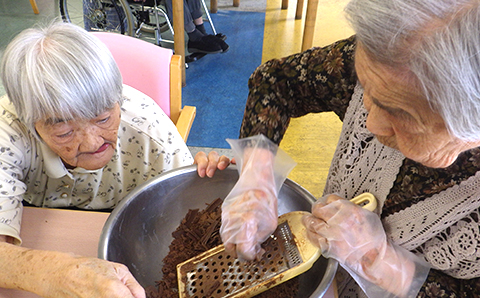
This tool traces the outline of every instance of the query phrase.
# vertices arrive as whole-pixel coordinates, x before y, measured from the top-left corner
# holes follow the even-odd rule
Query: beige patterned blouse
[[[114,208],[130,190],[149,179],[171,169],[192,164],[193,159],[189,150],[171,121],[154,101],[142,93],[128,86],[124,86],[123,92],[125,99],[121,109],[121,121],[116,150],[111,160],[104,168],[93,171],[77,168],[70,170],[64,166],[60,158],[45,145],[36,139],[17,118],[13,106],[5,95],[0,102],[0,234],[8,235],[20,240],[19,236],[23,201],[36,206],[57,208],[70,207],[92,210]]]

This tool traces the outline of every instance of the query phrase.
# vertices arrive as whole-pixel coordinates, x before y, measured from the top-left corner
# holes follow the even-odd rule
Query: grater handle
[[[375,197],[370,193],[364,193],[360,195],[350,200],[350,201],[370,211],[374,211],[376,209],[377,205],[377,201]]]

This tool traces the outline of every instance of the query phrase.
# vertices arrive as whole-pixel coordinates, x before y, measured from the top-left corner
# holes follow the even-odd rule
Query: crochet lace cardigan
[[[324,193],[337,193],[348,199],[367,191],[373,193],[379,201],[377,212],[381,217],[388,237],[395,243],[421,256],[434,267],[421,292],[423,297],[449,296],[449,293],[463,292],[455,297],[474,297],[467,293],[480,293],[480,246],[479,242],[480,174],[480,148],[475,148],[462,153],[452,165],[444,169],[428,168],[404,157],[399,151],[382,145],[365,127],[367,112],[362,103],[363,90],[357,84],[354,64],[355,36],[322,48],[314,48],[285,58],[271,60],[258,67],[249,80],[250,90],[240,134],[240,138],[262,133],[279,144],[292,117],[299,117],[312,112],[334,111],[343,121],[342,133],[332,163]],[[433,291],[443,295],[429,295]]]
[[[414,250],[420,247],[426,260],[436,269],[447,271],[449,275],[459,278],[468,278],[477,277],[480,272],[480,265],[477,249],[477,241],[480,237],[478,226],[478,209],[480,205],[480,173],[456,185],[415,204],[401,211],[383,218],[383,223],[388,236],[395,243],[409,250]],[[382,145],[365,127],[367,112],[363,106],[362,94],[363,90],[357,85],[345,117],[342,131],[338,145],[334,155],[326,185],[325,194],[337,193],[345,198],[350,199],[364,192],[370,192],[377,198],[380,211],[397,176],[404,159],[403,155],[399,151]]]

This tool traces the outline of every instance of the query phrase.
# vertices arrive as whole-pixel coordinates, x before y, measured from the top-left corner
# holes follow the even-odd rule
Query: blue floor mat
[[[183,89],[183,104],[197,107],[197,114],[187,141],[187,145],[191,146],[221,148],[231,148],[224,139],[229,138],[237,139],[238,137],[248,92],[248,79],[254,70],[261,64],[262,54],[265,13],[254,12],[221,11],[211,15],[217,31],[226,35],[230,48],[227,53],[207,55],[195,62],[191,62],[186,70],[186,85]],[[209,30],[209,24],[204,25]]]

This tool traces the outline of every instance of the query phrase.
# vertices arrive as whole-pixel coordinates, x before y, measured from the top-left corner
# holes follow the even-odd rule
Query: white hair
[[[357,38],[376,61],[397,69],[403,69],[415,78],[415,84],[432,106],[442,117],[452,135],[465,141],[480,141],[480,0],[352,0],[345,9],[349,20],[357,34]]]
[[[56,21],[46,26],[27,29],[23,31],[12,40],[5,50],[0,68],[1,77],[7,94],[14,105],[19,118],[37,138],[34,126],[37,121],[50,119],[91,119],[114,107],[115,103],[122,104],[122,78],[119,70],[108,48],[97,38],[83,29],[72,24]]]

